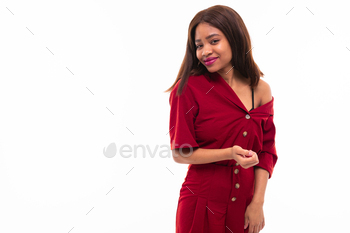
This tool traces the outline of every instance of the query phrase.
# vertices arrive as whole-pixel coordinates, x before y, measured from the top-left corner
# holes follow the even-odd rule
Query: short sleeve
[[[178,87],[179,81],[173,89],[170,94],[169,100],[170,108],[169,130],[171,150],[178,148],[192,148],[199,147],[196,141],[195,130],[194,125],[196,117],[198,110],[198,105],[194,98],[193,94],[190,89],[188,85],[184,87],[182,94],[178,96],[176,94]]]
[[[264,169],[268,171],[269,173],[269,178],[271,178],[274,168],[278,158],[277,156],[275,144],[275,137],[276,131],[275,126],[273,120],[273,115],[270,115],[263,126],[263,144],[261,152],[258,154],[259,162],[256,166]]]

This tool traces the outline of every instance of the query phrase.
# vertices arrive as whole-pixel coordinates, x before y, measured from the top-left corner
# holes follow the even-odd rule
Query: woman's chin
[[[219,70],[216,68],[211,66],[207,67],[209,66],[206,66],[207,70],[211,73],[217,72]]]

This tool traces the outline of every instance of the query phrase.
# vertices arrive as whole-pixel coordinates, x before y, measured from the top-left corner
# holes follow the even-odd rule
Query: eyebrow
[[[214,34],[216,33],[212,34],[206,37],[205,39],[207,39],[207,40],[214,36],[219,36],[219,34]],[[195,42],[199,42],[202,40],[198,39],[196,40],[195,41]]]

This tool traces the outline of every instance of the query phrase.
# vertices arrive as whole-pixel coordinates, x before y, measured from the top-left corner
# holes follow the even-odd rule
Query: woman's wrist
[[[228,149],[228,157],[227,157],[229,160],[234,159],[233,147],[226,148]]]
[[[264,202],[264,199],[260,198],[254,198],[254,196],[251,202],[253,204],[263,206]]]

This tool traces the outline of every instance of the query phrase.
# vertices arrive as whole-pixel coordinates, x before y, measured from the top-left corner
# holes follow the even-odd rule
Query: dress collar
[[[245,112],[249,114],[262,113],[273,115],[274,113],[273,105],[274,101],[274,97],[268,102],[258,107],[257,107],[250,111],[248,111],[242,102],[234,91],[229,85],[217,72],[211,73],[208,72],[203,75],[209,80],[209,81],[213,86],[212,90],[216,91],[219,94],[224,96],[234,104]]]

